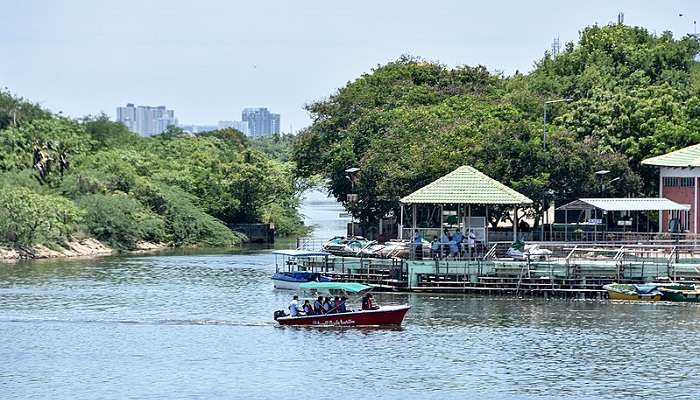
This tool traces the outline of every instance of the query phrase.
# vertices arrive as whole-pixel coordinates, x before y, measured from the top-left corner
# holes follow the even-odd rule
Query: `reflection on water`
[[[342,329],[280,328],[272,322],[272,312],[287,305],[291,293],[273,290],[269,277],[274,268],[274,256],[267,251],[174,252],[170,255],[112,257],[94,260],[34,262],[0,266],[0,399],[48,398],[331,398],[472,398],[577,398],[683,397],[695,392],[700,364],[694,354],[700,343],[700,307],[693,305],[609,303],[582,301],[528,300],[392,293],[376,295],[383,304],[411,303],[412,307],[402,329]]]

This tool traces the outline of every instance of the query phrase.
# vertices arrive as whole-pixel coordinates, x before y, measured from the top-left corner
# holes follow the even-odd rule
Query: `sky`
[[[626,24],[646,27],[653,32],[672,31],[677,37],[693,32],[693,20],[700,20],[700,1],[620,1],[598,0],[576,1],[460,1],[454,0],[350,1],[316,0],[279,1],[91,0],[4,0],[0,12],[0,86],[55,111],[76,117],[103,112],[114,118],[116,107],[130,102],[139,105],[165,105],[174,110],[180,124],[214,125],[220,120],[239,120],[244,107],[266,107],[280,115],[283,132],[298,131],[312,122],[303,105],[327,98],[350,81],[406,53],[449,66],[483,64],[490,70],[511,74],[516,71],[528,72],[557,36],[562,44],[577,40],[580,30],[595,23],[603,25],[616,20],[618,12],[624,12]]]

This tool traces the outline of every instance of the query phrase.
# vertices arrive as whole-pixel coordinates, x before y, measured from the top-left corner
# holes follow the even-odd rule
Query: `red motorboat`
[[[291,316],[280,310],[275,313],[275,319],[280,325],[295,326],[340,326],[344,327],[363,326],[397,326],[401,324],[410,306],[406,305],[388,305],[370,309],[333,313]],[[318,293],[322,291],[334,294],[354,294],[365,293],[373,289],[372,287],[356,283],[328,282],[308,282],[300,284],[300,289]]]
[[[303,315],[294,317],[287,315],[276,319],[280,325],[305,326],[372,326],[401,325],[405,315],[410,308],[408,305],[391,305],[389,306],[382,306],[374,310],[362,310],[343,313],[339,313],[307,316]]]

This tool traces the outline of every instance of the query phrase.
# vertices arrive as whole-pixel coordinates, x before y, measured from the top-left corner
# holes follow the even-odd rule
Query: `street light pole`
[[[542,139],[543,149],[547,150],[546,149],[547,131],[546,125],[547,121],[547,105],[550,104],[562,102],[569,102],[574,100],[571,98],[564,98],[560,99],[544,101],[543,106],[543,134]],[[546,200],[543,194],[542,211],[541,232],[541,236],[540,241],[544,241],[544,229],[545,211],[544,209]]]

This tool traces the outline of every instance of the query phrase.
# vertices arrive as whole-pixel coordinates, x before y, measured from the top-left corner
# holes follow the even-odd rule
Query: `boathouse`
[[[518,208],[531,205],[532,201],[526,196],[489,177],[480,171],[470,166],[461,166],[444,176],[404,197],[400,201],[401,210],[400,215],[399,238],[406,239],[411,238],[414,231],[418,230],[426,238],[439,235],[441,231],[447,224],[465,231],[474,233],[477,241],[485,244],[489,243],[488,234],[488,224],[489,208],[495,206],[509,206],[513,208],[513,220],[518,222]],[[425,218],[419,221],[419,207],[427,207],[431,210],[423,215],[435,215],[432,211],[439,210],[437,221],[439,225],[426,226],[433,218]],[[410,206],[411,221],[410,228],[406,228],[404,223],[405,206]],[[513,223],[513,236],[517,237],[518,223]]]
[[[659,231],[669,232],[672,227],[669,222],[674,219],[679,222],[678,232],[689,232],[697,235],[699,229],[700,217],[697,213],[698,205],[698,187],[700,176],[700,143],[659,156],[646,159],[642,161],[643,165],[655,166],[659,168],[659,197],[666,198],[682,204],[690,204],[689,209],[673,211],[672,213],[662,213],[663,217],[659,219]]]

